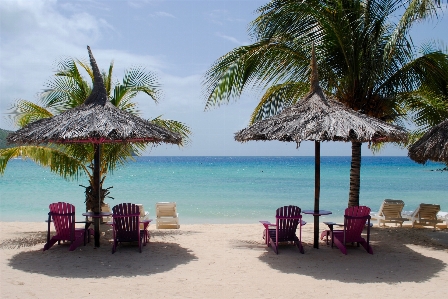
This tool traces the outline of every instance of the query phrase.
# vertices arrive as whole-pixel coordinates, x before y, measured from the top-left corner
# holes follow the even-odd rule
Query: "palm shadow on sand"
[[[254,245],[258,249],[264,248],[264,252],[260,255],[259,259],[274,269],[284,273],[298,274],[313,277],[320,280],[333,280],[342,282],[369,283],[384,283],[393,284],[403,282],[424,282],[438,275],[440,271],[444,270],[448,265],[439,259],[426,256],[418,252],[418,248],[411,245],[417,245],[436,250],[447,252],[448,245],[438,243],[429,237],[411,238],[407,239],[401,236],[400,229],[404,229],[398,227],[382,233],[380,238],[377,230],[372,230],[371,236],[374,255],[368,254],[363,247],[347,246],[347,255],[342,254],[336,246],[332,248],[321,241],[319,249],[314,249],[312,243],[304,243],[305,254],[300,254],[299,250],[293,245],[280,246],[278,255],[271,249],[261,242],[256,246],[251,242],[247,242],[245,247],[254,249]],[[441,235],[447,232],[440,232]]]

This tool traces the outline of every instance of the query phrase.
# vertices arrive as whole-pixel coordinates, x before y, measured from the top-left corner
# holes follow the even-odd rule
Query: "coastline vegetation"
[[[12,147],[12,145],[8,145],[6,139],[6,138],[10,132],[11,133],[13,131],[5,130],[0,128],[0,149],[4,149],[7,148]]]

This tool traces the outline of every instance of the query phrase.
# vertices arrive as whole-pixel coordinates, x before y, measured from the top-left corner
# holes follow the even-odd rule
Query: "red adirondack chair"
[[[307,223],[302,220],[301,210],[299,207],[290,205],[291,206],[287,206],[281,207],[276,210],[276,224],[274,225],[267,221],[260,221],[265,227],[264,237],[267,245],[272,247],[275,253],[278,254],[278,244],[281,242],[293,242],[299,249],[303,255],[304,251],[301,241],[301,226]],[[296,232],[298,225],[299,227],[299,237],[297,237]]]
[[[332,230],[329,234],[332,240],[332,247],[334,243],[340,250],[343,254],[347,254],[346,243],[357,243],[357,246],[361,245],[365,248],[368,253],[373,254],[373,250],[369,244],[370,234],[370,215],[371,208],[364,206],[357,206],[355,207],[350,207],[345,210],[343,230]],[[362,237],[361,235],[363,231],[366,226],[367,221],[367,240]],[[321,236],[321,240],[324,234],[328,235],[328,231],[324,231]]]
[[[86,228],[75,228],[75,207],[71,204],[63,202],[57,202],[49,205],[50,212],[48,214],[48,222],[47,243],[45,244],[43,249],[44,251],[50,249],[57,241],[59,245],[61,241],[70,241],[71,243],[68,251],[72,251],[74,250],[83,243],[86,245],[85,239],[86,233]],[[54,235],[50,240],[50,230],[51,222],[53,222],[56,231],[56,235]]]
[[[144,243],[145,231],[140,229],[140,213],[139,206],[129,203],[123,203],[118,205],[117,205],[112,208],[113,216],[112,214],[113,222],[112,226],[113,230],[113,240],[112,253],[114,253],[119,242],[138,242],[140,254]]]

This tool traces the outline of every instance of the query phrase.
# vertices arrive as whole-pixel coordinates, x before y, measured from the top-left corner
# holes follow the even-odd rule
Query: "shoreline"
[[[350,247],[346,256],[336,248],[332,248],[321,241],[319,250],[312,248],[312,224],[304,225],[302,232],[305,254],[301,255],[296,247],[290,245],[280,246],[278,255],[264,244],[262,237],[263,228],[262,224],[182,224],[179,230],[156,230],[154,224],[150,225],[151,239],[140,254],[136,245],[120,245],[115,254],[111,254],[111,246],[106,225],[102,227],[101,247],[95,249],[92,242],[69,253],[67,244],[55,245],[48,251],[42,251],[46,235],[46,222],[21,223],[17,222],[1,222],[0,248],[1,256],[1,288],[2,298],[17,298],[21,297],[48,298],[60,297],[73,298],[88,298],[98,295],[114,298],[150,296],[169,298],[263,298],[280,294],[285,298],[320,296],[358,296],[362,298],[371,297],[371,291],[383,298],[419,298],[423,295],[444,296],[446,292],[446,279],[448,275],[448,229],[441,229],[398,227],[389,226],[385,228],[372,227],[371,242],[374,254],[370,255],[361,247]],[[326,228],[322,223],[320,231]]]

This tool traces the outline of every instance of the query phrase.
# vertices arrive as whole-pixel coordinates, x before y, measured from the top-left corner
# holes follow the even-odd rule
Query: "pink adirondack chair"
[[[302,220],[301,210],[299,207],[290,205],[290,206],[279,207],[276,211],[276,224],[272,224],[267,221],[259,221],[265,226],[264,237],[267,245],[272,247],[275,253],[278,254],[278,244],[281,242],[293,242],[299,249],[303,255],[304,251],[301,241],[301,226],[307,223]],[[299,237],[297,237],[296,232],[298,225],[299,227]]]
[[[139,250],[141,254],[142,250],[142,244],[144,244],[145,232],[140,229],[140,213],[139,206],[129,203],[123,203],[118,205],[117,205],[112,208],[113,216],[112,214],[113,222],[112,226],[113,230],[113,241],[112,252],[113,254],[116,250],[118,243],[125,242],[138,242]]]
[[[357,243],[357,246],[361,245],[365,248],[368,253],[373,254],[373,250],[369,244],[370,234],[370,215],[371,208],[364,206],[357,206],[355,207],[350,207],[345,210],[343,230],[331,230],[329,234],[331,236],[332,246],[333,244],[337,246],[343,254],[347,254],[346,243]],[[361,235],[363,231],[366,226],[367,221],[367,240],[362,237]],[[328,231],[324,231],[321,236],[321,240],[325,233],[328,235]]]
[[[57,202],[49,205],[50,212],[48,214],[48,222],[47,243],[45,244],[43,249],[44,251],[50,249],[57,241],[59,245],[61,241],[70,241],[71,243],[68,251],[72,251],[74,250],[83,243],[86,245],[85,239],[86,233],[86,228],[75,228],[75,207],[71,204],[63,202]],[[56,231],[56,235],[54,235],[50,240],[50,230],[51,222],[53,222]]]

